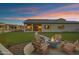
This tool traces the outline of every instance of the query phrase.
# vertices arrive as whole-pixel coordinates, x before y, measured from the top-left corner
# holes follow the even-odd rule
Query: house
[[[73,21],[66,21],[65,19],[61,18],[59,19],[52,19],[54,20],[50,19],[29,19],[24,21],[24,31],[33,31],[31,32],[35,31],[48,32],[64,32],[65,31],[70,32],[75,31],[79,31],[79,22]]]
[[[10,24],[0,23],[0,32],[7,32],[18,31],[23,30],[24,26],[22,25],[16,25]]]

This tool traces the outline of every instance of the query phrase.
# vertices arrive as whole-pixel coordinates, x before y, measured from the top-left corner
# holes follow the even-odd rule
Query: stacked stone
[[[63,43],[61,46],[61,49],[67,53],[70,54],[75,54],[75,45],[71,42],[65,42],[67,43]]]
[[[46,44],[44,40],[43,41],[43,37],[42,39],[38,34],[36,37],[35,35],[35,38],[32,43],[35,49],[35,51],[41,54],[47,54],[48,50],[48,44]]]

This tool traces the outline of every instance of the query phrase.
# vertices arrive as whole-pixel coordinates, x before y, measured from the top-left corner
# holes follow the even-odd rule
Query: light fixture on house
[[[27,26],[28,30],[30,27],[31,26]]]
[[[39,29],[43,27],[39,26],[38,26]]]

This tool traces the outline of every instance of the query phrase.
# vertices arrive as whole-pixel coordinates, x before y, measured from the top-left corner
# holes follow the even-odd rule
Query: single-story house
[[[0,32],[6,32],[17,31],[25,29],[24,28],[24,26],[22,25],[16,25],[10,24],[0,23]]]
[[[79,31],[79,22],[73,21],[66,21],[65,19],[61,18],[59,19],[29,19],[24,21],[24,31],[35,31],[48,32],[62,32],[66,31],[70,32],[75,31]]]

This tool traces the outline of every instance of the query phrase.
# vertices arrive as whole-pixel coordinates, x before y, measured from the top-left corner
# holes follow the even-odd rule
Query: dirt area
[[[49,48],[49,51],[47,55],[68,55],[66,53],[54,48]],[[34,51],[34,53],[33,51],[31,55],[42,55],[40,54],[39,54]]]
[[[51,48],[50,47],[49,52],[48,54],[51,55],[68,55],[64,52],[59,50],[60,49],[55,49]]]
[[[23,50],[26,44],[27,45],[29,43],[25,42],[23,43],[17,44],[12,46],[8,48],[14,55],[24,55],[24,51]]]

